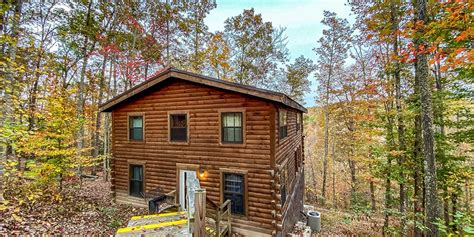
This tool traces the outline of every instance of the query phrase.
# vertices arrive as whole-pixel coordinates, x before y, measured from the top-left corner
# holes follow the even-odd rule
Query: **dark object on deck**
[[[164,192],[162,188],[159,187],[155,189],[148,192],[145,192],[143,195],[144,197],[148,202],[149,213],[152,214],[157,213],[159,212],[160,204],[167,200],[167,194]]]
[[[160,204],[166,199],[166,195],[161,195],[161,196],[154,198],[150,200],[149,200],[148,204],[149,212],[150,214],[159,213]]]

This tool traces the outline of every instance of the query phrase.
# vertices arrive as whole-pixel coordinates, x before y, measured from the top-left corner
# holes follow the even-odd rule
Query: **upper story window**
[[[243,113],[241,112],[223,112],[221,115],[222,128],[221,129],[222,134],[221,135],[222,143],[233,143],[242,144],[243,142]]]
[[[285,110],[280,110],[279,113],[279,138],[282,139],[286,137],[287,137],[287,111]]]
[[[129,119],[129,140],[143,141],[143,116],[130,116]]]
[[[298,132],[301,128],[301,113],[297,112],[296,115],[297,113],[296,124],[296,129]]]
[[[187,114],[171,114],[170,117],[170,141],[175,142],[187,142],[188,137],[187,134]]]
[[[129,168],[129,195],[139,197],[141,197],[143,192],[143,165],[130,165]]]
[[[223,194],[224,200],[231,199],[231,213],[236,214],[245,215],[245,181],[244,174],[232,173],[224,173],[223,180]]]

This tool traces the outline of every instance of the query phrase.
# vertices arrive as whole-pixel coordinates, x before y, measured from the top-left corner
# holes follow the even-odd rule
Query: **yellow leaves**
[[[15,214],[12,214],[12,218],[16,221],[18,222],[22,222],[23,219],[19,216]]]

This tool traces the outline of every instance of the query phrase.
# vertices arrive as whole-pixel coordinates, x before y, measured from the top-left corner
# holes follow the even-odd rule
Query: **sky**
[[[317,41],[322,35],[323,26],[321,22],[323,18],[323,11],[328,10],[337,13],[338,16],[346,18],[352,23],[352,18],[350,8],[347,4],[347,0],[217,0],[217,8],[212,10],[205,20],[211,32],[224,30],[224,22],[227,18],[241,14],[244,9],[254,8],[256,13],[262,14],[263,20],[272,22],[274,27],[285,27],[288,40],[287,46],[289,50],[291,61],[302,55],[316,62],[316,55],[312,49],[318,46]],[[314,95],[317,85],[315,81],[314,75],[311,75],[311,92],[306,94],[304,99],[306,107],[315,106]]]

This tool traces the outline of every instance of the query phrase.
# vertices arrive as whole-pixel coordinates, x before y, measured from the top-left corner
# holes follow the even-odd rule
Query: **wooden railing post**
[[[232,231],[231,220],[231,202],[228,202],[227,206],[226,207],[227,216],[228,230],[228,235],[230,236]]]
[[[221,232],[220,228],[221,216],[222,211],[220,207],[217,208],[217,213],[215,222],[216,228],[216,236],[219,237],[220,237],[220,230]]]
[[[193,236],[196,237],[205,237],[206,235],[205,223],[206,213],[206,190],[204,189],[196,189],[195,192],[195,200],[194,202],[195,206],[194,215]]]

